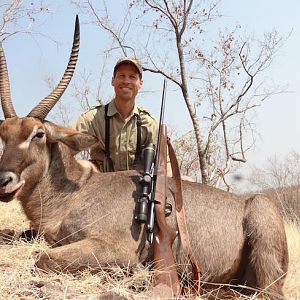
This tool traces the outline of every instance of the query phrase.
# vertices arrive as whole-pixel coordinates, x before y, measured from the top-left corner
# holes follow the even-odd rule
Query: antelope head
[[[79,50],[80,32],[78,16],[76,17],[75,28],[72,48],[70,58],[67,67],[61,80],[54,90],[46,97],[25,117],[19,118],[14,109],[10,93],[10,87],[5,55],[1,45],[0,46],[0,95],[2,108],[5,120],[1,121],[0,130],[0,134],[3,144],[3,153],[0,162],[0,201],[7,202],[18,196],[26,185],[30,187],[34,186],[46,173],[50,163],[50,150],[51,144],[56,143],[60,141],[76,151],[88,148],[97,141],[95,137],[80,133],[74,130],[65,128],[54,124],[45,120],[47,115],[61,97],[68,85],[73,75],[78,57]]]

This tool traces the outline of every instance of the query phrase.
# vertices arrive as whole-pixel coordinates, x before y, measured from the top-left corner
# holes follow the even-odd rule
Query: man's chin
[[[124,94],[116,97],[121,101],[127,102],[132,101],[134,101],[134,97],[131,93],[130,95],[128,94]]]

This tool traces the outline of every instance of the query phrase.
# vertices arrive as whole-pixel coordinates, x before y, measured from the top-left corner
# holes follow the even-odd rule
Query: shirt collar
[[[114,114],[118,114],[117,108],[116,108],[114,100],[109,103],[107,115],[110,117],[116,115]],[[134,107],[129,117],[132,117],[134,115],[138,115],[139,113],[138,108],[136,104],[136,102],[134,106]]]

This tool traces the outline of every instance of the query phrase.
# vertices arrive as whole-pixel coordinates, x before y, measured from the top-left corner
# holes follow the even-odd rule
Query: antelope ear
[[[98,143],[98,139],[94,136],[85,133],[81,133],[75,130],[56,125],[50,122],[46,121],[45,120],[44,124],[48,141],[53,143],[59,141],[65,144],[73,150],[78,151],[80,151],[85,150]]]

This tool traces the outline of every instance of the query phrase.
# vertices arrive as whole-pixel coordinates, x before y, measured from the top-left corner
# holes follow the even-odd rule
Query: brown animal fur
[[[46,240],[54,247],[41,255],[36,264],[40,269],[49,270],[74,272],[88,267],[94,270],[116,264],[122,266],[134,265],[145,262],[152,254],[146,242],[144,227],[133,220],[133,211],[140,192],[139,175],[136,171],[109,173],[95,173],[79,164],[73,157],[74,152],[87,148],[97,142],[94,137],[33,118],[8,118],[0,125],[0,135],[5,145],[4,151],[0,163],[0,200],[7,202],[16,197],[21,203],[26,215],[31,222],[32,227],[44,233]],[[280,214],[273,203],[260,194],[248,199],[207,186],[190,182],[183,182],[183,194],[188,225],[193,249],[201,268],[203,281],[209,283],[226,283],[243,284],[269,292],[272,299],[283,299],[282,287],[288,266],[288,256],[287,245],[283,222]],[[174,248],[179,263],[184,263],[179,243]],[[32,135],[34,128],[38,128],[38,132],[43,132],[44,136]],[[170,178],[170,191],[168,201],[172,200],[172,181]],[[173,216],[170,220],[171,226],[177,226]]]

